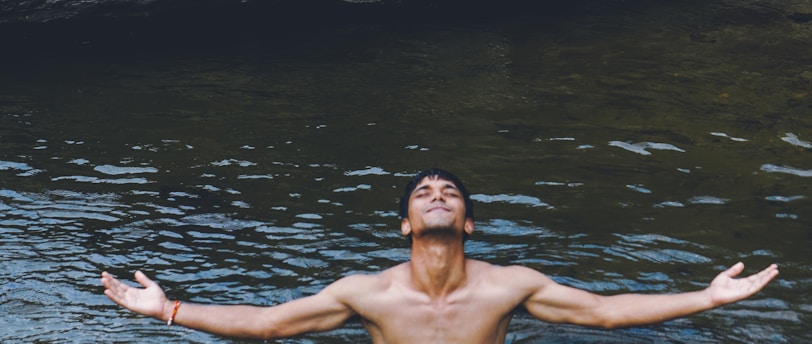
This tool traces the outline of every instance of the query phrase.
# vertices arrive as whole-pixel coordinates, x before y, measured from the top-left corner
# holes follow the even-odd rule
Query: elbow
[[[286,336],[281,327],[274,321],[264,321],[266,322],[258,323],[246,324],[245,331],[242,336],[237,336],[247,339],[271,340],[283,338]]]
[[[653,319],[647,318],[643,318],[636,316],[629,316],[621,314],[615,314],[609,313],[603,315],[596,319],[595,324],[597,327],[608,330],[622,329],[637,326],[643,326],[663,322],[669,320],[668,318],[660,317]]]
[[[260,334],[257,338],[266,341],[278,339],[283,338],[285,337],[281,335],[278,332],[274,331],[264,331],[264,332]]]
[[[642,324],[641,320],[616,312],[611,311],[607,312],[602,312],[600,316],[597,320],[597,324],[600,328],[608,330],[612,330],[626,328]]]
[[[609,330],[617,329],[627,327],[622,323],[613,318],[604,316],[597,314],[592,314],[585,316],[580,316],[576,318],[572,319],[565,319],[560,322],[563,323],[567,323],[582,326],[602,329]]]
[[[619,313],[615,307],[613,307],[607,303],[607,298],[603,297],[599,297],[595,299],[596,303],[596,307],[592,311],[591,317],[588,325],[603,329],[610,330],[629,327],[628,318]]]
[[[611,319],[603,319],[602,321],[598,322],[597,327],[607,330],[611,330],[627,327]]]
[[[584,317],[589,321],[584,325],[610,330],[624,327],[620,320],[616,311],[610,304],[609,306],[607,297],[599,296],[594,296],[592,299],[593,304],[588,316]]]
[[[602,316],[594,319],[590,325],[600,329],[611,330],[626,328],[632,326],[632,325],[620,319],[609,316]]]
[[[290,334],[286,333],[280,327],[275,324],[269,324],[269,326],[264,327],[256,336],[257,339],[267,340],[271,340],[284,338],[290,336]]]
[[[289,335],[278,329],[274,327],[269,328],[265,329],[255,338],[267,341],[270,340],[280,339],[284,338],[289,337]]]
[[[617,329],[627,327],[623,324],[612,318],[608,317],[604,317],[598,314],[582,314],[571,317],[549,320],[548,321],[553,323],[568,324],[586,327],[609,330]]]
[[[248,330],[240,332],[236,332],[229,336],[236,338],[239,338],[251,340],[261,340],[265,341],[283,338],[285,336],[278,331],[274,329],[268,328],[270,329],[252,330]]]
[[[594,320],[594,325],[602,329],[611,330],[627,328],[640,325],[645,325],[651,323],[651,321],[646,321],[643,319],[639,319],[635,317],[631,317],[613,312],[603,312]]]

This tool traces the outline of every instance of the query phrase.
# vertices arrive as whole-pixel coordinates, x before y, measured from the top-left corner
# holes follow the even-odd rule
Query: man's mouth
[[[431,206],[427,208],[426,212],[441,211],[450,211],[450,209],[444,206],[440,205],[434,205],[436,206]]]

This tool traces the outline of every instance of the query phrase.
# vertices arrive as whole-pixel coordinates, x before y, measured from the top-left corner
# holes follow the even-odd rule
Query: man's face
[[[470,234],[473,229],[473,219],[466,219],[465,204],[463,195],[453,182],[435,177],[426,177],[419,183],[409,197],[409,203],[408,218],[402,220],[402,230],[404,235],[419,235],[433,231],[449,231],[460,232],[464,231]]]

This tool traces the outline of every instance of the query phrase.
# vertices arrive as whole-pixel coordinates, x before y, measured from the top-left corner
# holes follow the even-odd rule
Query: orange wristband
[[[173,323],[178,310],[181,303],[180,300],[176,300],[174,306],[172,313],[167,322],[167,326],[171,326]]]

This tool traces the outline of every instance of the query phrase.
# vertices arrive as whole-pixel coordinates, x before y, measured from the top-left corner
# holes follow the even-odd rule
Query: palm
[[[741,263],[737,263],[725,271],[719,274],[711,283],[708,289],[712,300],[716,305],[720,305],[738,301],[746,298],[758,292],[778,274],[777,266],[774,264],[757,273],[744,278],[734,279],[741,272],[745,266]]]
[[[163,313],[163,309],[166,302],[165,294],[158,284],[146,277],[142,272],[138,271],[135,275],[136,280],[145,288],[139,288],[131,287],[114,278],[109,274],[105,272],[102,273],[102,282],[105,287],[105,295],[118,304],[134,312],[155,317],[160,317]]]

